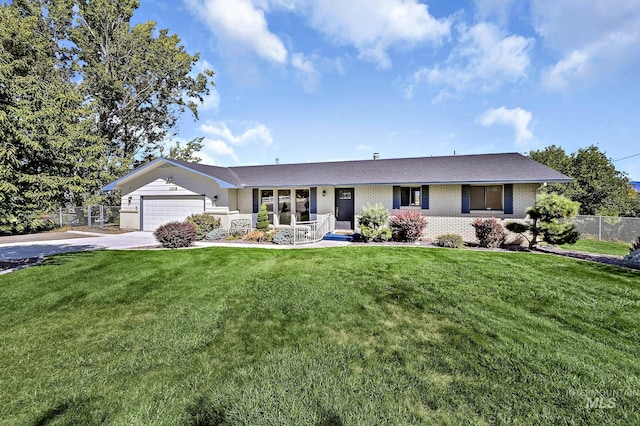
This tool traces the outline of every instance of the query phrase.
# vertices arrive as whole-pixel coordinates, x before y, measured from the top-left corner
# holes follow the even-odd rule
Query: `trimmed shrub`
[[[201,240],[205,238],[207,234],[216,229],[220,228],[220,219],[219,219],[207,214],[203,213],[201,214],[193,214],[186,219],[189,222],[193,224],[197,232],[197,239]]]
[[[184,222],[170,222],[161,226],[154,231],[154,236],[161,245],[166,248],[175,248],[190,247],[197,237],[197,232],[195,226],[191,223],[186,221]]]
[[[228,234],[227,230],[221,229],[215,229],[207,234],[206,233],[205,239],[208,240],[212,241],[221,240],[225,239],[228,235]]]
[[[264,241],[265,237],[265,232],[263,231],[257,230],[253,230],[246,234],[243,238],[244,241],[256,242],[260,242]]]
[[[445,234],[437,237],[435,243],[438,247],[455,248],[464,248],[464,242],[462,236],[455,234]]]
[[[371,206],[367,205],[362,211],[359,218],[359,226],[362,238],[364,242],[373,241],[386,241],[390,239],[392,234],[391,229],[387,227],[390,217],[389,211],[383,206],[377,203],[375,206]]]
[[[280,245],[294,245],[294,228],[286,228],[277,231],[273,237],[273,243]]]
[[[256,229],[260,231],[267,231],[269,228],[269,222],[267,208],[265,204],[262,204],[257,215],[257,218]]]
[[[640,269],[640,249],[638,249],[631,252],[626,256],[624,258],[624,264],[629,267],[637,269]]]
[[[631,244],[630,249],[629,247],[630,254],[635,251],[640,250],[640,236],[638,236],[635,241]]]
[[[426,217],[422,216],[419,212],[410,210],[401,212],[390,219],[389,224],[394,238],[400,241],[411,242],[417,241],[421,237],[423,232],[426,228],[428,223]]]
[[[490,248],[496,248],[502,246],[504,243],[506,238],[506,234],[501,224],[494,218],[483,219],[479,218],[472,223],[472,225],[475,229],[476,237],[481,247]]]

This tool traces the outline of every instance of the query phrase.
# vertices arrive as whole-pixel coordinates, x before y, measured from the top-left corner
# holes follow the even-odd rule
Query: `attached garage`
[[[148,231],[152,231],[164,224],[173,221],[183,221],[189,216],[194,213],[203,213],[205,210],[205,200],[204,196],[143,196],[141,201],[142,221],[142,230]]]

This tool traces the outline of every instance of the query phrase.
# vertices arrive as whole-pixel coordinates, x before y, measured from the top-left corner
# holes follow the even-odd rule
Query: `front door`
[[[354,229],[354,188],[336,188],[335,191],[336,217],[336,228],[341,229]]]

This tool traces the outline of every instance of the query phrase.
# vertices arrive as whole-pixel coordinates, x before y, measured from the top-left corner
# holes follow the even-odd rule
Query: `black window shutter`
[[[317,214],[317,187],[311,187],[310,190],[310,214]]]
[[[504,213],[507,214],[513,214],[513,184],[505,184],[503,189],[504,201]]]
[[[255,188],[253,190],[253,213],[258,213],[260,205],[259,194],[259,189]]]
[[[400,208],[401,198],[401,193],[400,186],[393,186],[393,209],[398,209]]]
[[[468,185],[462,185],[462,204],[461,213],[469,213],[470,211],[470,186]]]
[[[421,208],[424,209],[429,209],[429,185],[422,185],[421,192],[421,198],[422,196],[421,204]]]

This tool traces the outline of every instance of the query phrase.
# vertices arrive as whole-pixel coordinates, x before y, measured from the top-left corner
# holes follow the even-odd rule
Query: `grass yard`
[[[335,249],[281,250],[221,248],[173,251],[107,251],[56,256],[51,263],[0,277],[0,424],[81,424],[376,425],[385,424],[640,424],[640,273],[577,260],[532,253],[509,253],[404,247],[347,247]]]
[[[586,239],[580,239],[574,244],[566,244],[559,246],[564,249],[584,252],[620,256],[624,256],[629,254],[629,250],[630,244],[626,243],[601,241]]]

